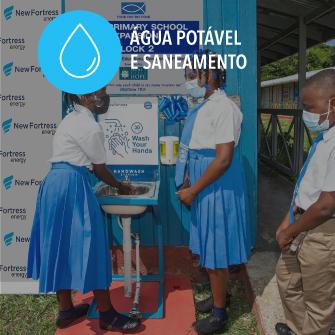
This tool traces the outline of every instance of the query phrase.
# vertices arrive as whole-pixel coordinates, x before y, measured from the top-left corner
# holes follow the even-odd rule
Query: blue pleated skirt
[[[251,242],[249,220],[249,212],[245,178],[241,162],[235,154],[229,168],[221,177],[201,191],[196,197],[192,204],[191,209],[190,246],[192,253],[199,255],[201,266],[210,269],[215,269],[226,268],[231,265],[243,264],[247,262],[251,253]],[[191,185],[195,183],[204,173],[215,157],[215,150],[209,149],[203,150],[191,150],[188,167],[189,176]]]
[[[65,163],[53,163],[50,171],[42,183],[38,193],[36,207],[29,248],[27,278],[39,279],[39,290],[44,293],[67,289],[77,290],[83,293],[93,290],[109,288],[112,280],[111,260],[105,227],[102,213],[89,181],[89,171],[84,167],[78,167]]]

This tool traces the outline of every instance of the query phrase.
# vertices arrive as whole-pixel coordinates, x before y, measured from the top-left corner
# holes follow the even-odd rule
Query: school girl
[[[192,253],[199,255],[201,266],[207,269],[211,285],[212,297],[200,302],[196,306],[197,310],[203,312],[212,312],[209,317],[198,321],[194,324],[195,330],[200,334],[208,335],[213,334],[224,329],[227,321],[226,302],[226,293],[228,274],[228,265],[247,263],[251,251],[250,241],[247,199],[244,172],[238,156],[235,152],[239,142],[242,119],[242,113],[235,103],[228,98],[222,88],[224,83],[224,72],[218,68],[212,70],[206,69],[198,70],[186,69],[185,74],[186,82],[185,86],[189,94],[195,98],[204,98],[203,102],[189,112],[182,134],[179,155],[176,168],[176,185],[181,188],[178,193],[180,200],[186,205],[191,206],[190,247]]]
[[[102,114],[108,111],[109,103],[109,97],[106,93],[106,87],[94,93],[80,96],[68,95],[73,111],[65,117],[60,124],[54,137],[50,171],[42,182],[38,194],[29,250],[27,278],[39,279],[39,289],[40,293],[56,292],[59,305],[59,311],[56,323],[59,328],[64,328],[86,315],[89,306],[85,304],[74,306],[71,297],[71,290],[76,290],[84,293],[93,291],[100,314],[100,328],[107,330],[115,330],[125,332],[135,331],[139,326],[139,321],[131,319],[118,313],[111,304],[109,293],[109,288],[112,280],[111,261],[101,209],[90,185],[90,166],[98,178],[108,184],[118,188],[121,193],[129,193],[129,187],[115,179],[106,166],[106,156],[102,129],[95,119],[93,113]]]

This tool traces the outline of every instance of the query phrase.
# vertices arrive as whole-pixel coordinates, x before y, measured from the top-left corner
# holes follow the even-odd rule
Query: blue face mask
[[[195,80],[192,80],[185,82],[185,87],[189,95],[195,98],[201,98],[205,97],[206,91],[206,87],[200,87],[198,84],[198,79],[193,79]]]
[[[331,108],[330,99],[329,102],[328,113],[318,114],[312,113],[304,110],[303,113],[303,120],[307,128],[314,132],[320,132],[328,130],[330,128],[329,115],[331,112]],[[322,115],[327,115],[327,119],[323,122],[319,124],[321,116],[324,116]]]

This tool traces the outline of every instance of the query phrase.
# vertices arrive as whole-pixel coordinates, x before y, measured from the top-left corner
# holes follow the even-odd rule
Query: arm
[[[108,167],[104,164],[93,164],[93,170],[95,174],[100,180],[113,187],[119,188],[121,184],[122,183],[118,181],[107,168]]]
[[[186,171],[185,173],[183,185],[180,187],[180,191],[181,189],[185,189],[189,187],[190,185],[189,177]]]
[[[315,228],[323,223],[328,220],[331,219],[335,212],[335,192],[322,192],[317,202],[312,205],[300,218],[300,219],[293,224],[288,228],[289,232],[292,236],[295,236],[302,232]]]
[[[290,212],[288,212],[285,216],[281,223],[277,229],[276,234],[276,238],[278,238],[278,236],[281,232],[282,231],[289,227],[290,223]]]
[[[90,160],[92,163],[93,171],[98,178],[105,183],[109,185],[118,189],[120,194],[130,194],[132,190],[131,186],[121,182],[116,179],[108,169],[105,163],[106,161],[106,152],[104,146],[104,137],[103,133],[99,127],[96,127],[85,137],[79,140],[78,139],[78,144]]]
[[[282,248],[289,243],[296,236],[300,233],[306,231],[313,229],[322,224],[326,221],[332,218],[335,212],[335,192],[322,192],[318,200],[293,224],[288,226],[287,228],[280,232],[277,238],[280,247]]]
[[[284,230],[290,226],[290,211],[288,211],[288,212],[285,216],[281,223],[277,229],[276,234],[276,239],[277,239],[280,232]],[[294,214],[298,213],[297,212],[297,207],[298,206],[294,205]]]
[[[197,182],[190,187],[181,190],[177,193],[179,196],[181,201],[186,205],[191,205],[195,196],[205,188],[219,178],[229,167],[231,163],[233,155],[234,149],[234,141],[229,143],[216,145],[216,156],[205,172]]]

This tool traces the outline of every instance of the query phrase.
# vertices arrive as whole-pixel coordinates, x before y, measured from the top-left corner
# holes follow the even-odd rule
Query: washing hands
[[[118,186],[118,193],[121,195],[130,195],[134,194],[135,190],[136,190],[135,187],[128,182],[120,182]]]

